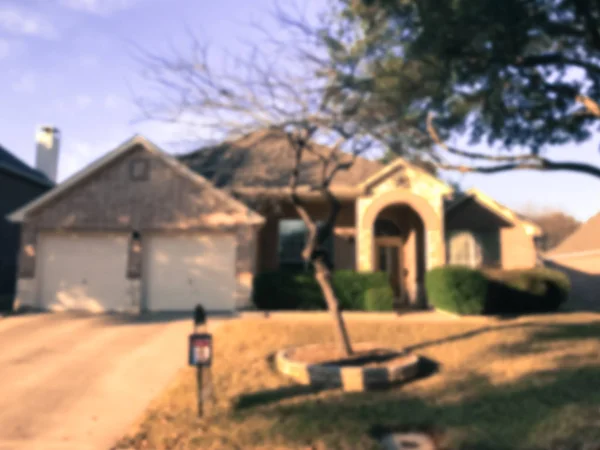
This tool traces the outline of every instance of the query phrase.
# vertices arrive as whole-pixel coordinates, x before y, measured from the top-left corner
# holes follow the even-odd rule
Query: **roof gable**
[[[575,253],[600,250],[600,212],[599,212],[582,225],[556,247],[546,254],[549,256],[557,256]]]
[[[543,233],[540,227],[532,221],[518,214],[505,206],[500,204],[491,197],[477,189],[473,188],[468,190],[461,198],[447,205],[446,210],[446,215],[467,201],[474,199],[480,204],[496,214],[501,218],[514,225],[523,226],[527,234],[531,236],[541,236]]]
[[[392,178],[404,178],[410,182],[418,180],[429,185],[443,196],[449,194],[454,190],[441,180],[416,165],[411,163],[398,156],[393,162],[384,166],[360,184],[361,191],[365,193],[372,189],[376,186],[387,181]]]
[[[210,208],[212,213],[222,213],[219,217],[221,221],[226,221],[225,215],[229,215],[229,221],[234,217],[238,222],[251,223],[261,223],[263,218],[226,193],[216,188],[208,181],[181,164],[177,160],[163,152],[151,142],[140,136],[135,136],[39,198],[10,215],[9,219],[17,222],[22,221],[30,215],[34,215],[48,206],[70,196],[94,199],[98,196],[97,192],[101,192],[97,208],[103,209],[102,201],[107,200],[106,196],[119,203],[118,187],[122,189],[124,197],[132,181],[127,177],[126,168],[116,172],[113,168],[136,152],[146,152],[153,156],[169,173],[174,172],[178,178],[184,180],[184,184],[172,189],[173,179],[163,169],[159,175],[161,179],[144,187],[135,187],[126,195],[137,196],[142,201],[149,196],[143,189],[178,190],[192,190],[194,199],[185,199],[184,204],[178,206],[184,211],[192,211],[192,215],[206,215]],[[122,205],[122,214],[128,216],[128,209],[136,209],[131,207],[135,202]],[[89,186],[92,180],[97,184],[93,188]],[[74,202],[77,206],[86,200],[80,200]],[[181,213],[182,220],[186,214]]]

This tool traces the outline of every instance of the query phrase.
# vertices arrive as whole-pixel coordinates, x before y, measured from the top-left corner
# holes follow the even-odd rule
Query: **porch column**
[[[445,245],[443,233],[443,223],[441,223],[439,227],[434,229],[426,229],[426,247],[427,251],[426,266],[427,270],[429,270],[436,267],[445,265],[446,260]]]
[[[369,197],[362,197],[357,199],[355,208],[356,214],[355,222],[356,226],[356,240],[355,244],[356,258],[356,270],[360,272],[372,272],[374,269],[373,265],[374,260],[373,255],[373,227],[371,223],[370,226],[365,226],[363,218],[365,213],[373,200]]]

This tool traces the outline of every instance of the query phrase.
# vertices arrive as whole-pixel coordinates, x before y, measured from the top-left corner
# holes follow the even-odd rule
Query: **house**
[[[565,307],[570,309],[600,311],[600,213],[597,213],[556,247],[543,255],[547,266],[561,270],[569,276],[571,283],[571,292]]]
[[[17,271],[17,258],[19,249],[20,229],[19,225],[12,223],[5,218],[7,214],[24,205],[53,187],[56,174],[56,165],[58,153],[58,131],[54,141],[48,141],[49,135],[54,135],[54,129],[47,127],[42,127],[37,134],[37,170],[31,167],[0,145],[0,310],[10,310],[15,292],[15,283]],[[49,156],[55,156],[53,160]]]
[[[250,307],[253,274],[282,267],[302,267],[300,252],[305,238],[304,228],[289,200],[289,179],[295,162],[286,135],[273,131],[260,131],[176,158],[165,153],[138,135],[36,200],[10,215],[10,219],[23,224],[18,286],[18,305],[57,309],[120,310],[191,310],[196,303],[202,303],[210,310],[235,310]],[[359,157],[349,170],[338,172],[330,187],[342,206],[330,244],[335,269],[387,272],[399,301],[424,306],[423,280],[427,269],[449,263],[508,268],[529,267],[536,265],[535,238],[541,234],[540,228],[475,190],[458,197],[448,185],[421,169],[399,159],[387,165]],[[301,162],[299,194],[311,215],[319,221],[326,218],[328,206],[321,195],[311,188],[322,172],[319,154],[330,154],[333,150],[316,144]],[[349,158],[346,154],[336,153],[336,157]]]

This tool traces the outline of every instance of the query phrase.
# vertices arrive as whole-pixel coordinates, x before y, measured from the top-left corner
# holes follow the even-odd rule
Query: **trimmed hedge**
[[[279,270],[257,274],[254,278],[253,287],[253,302],[258,309],[265,310],[326,310],[326,304],[319,286],[313,275],[310,271],[304,272],[285,270]],[[345,310],[366,310],[366,293],[371,289],[376,288],[389,287],[389,282],[385,273],[360,273],[348,270],[332,272],[332,286],[338,298],[341,308]]]
[[[446,266],[431,270],[426,277],[426,287],[429,300],[436,308],[460,314],[511,314],[538,313],[556,311],[567,299],[570,287],[569,278],[560,271],[544,268],[503,271],[499,270],[483,271],[457,266]]]
[[[389,282],[387,286],[377,287],[368,289],[365,294],[365,310],[370,311],[393,311],[394,307],[394,294]]]
[[[432,269],[426,275],[426,280],[425,285],[429,302],[439,309],[460,314],[472,315],[473,314],[482,314],[485,310],[489,283],[487,278],[479,271],[460,266],[445,266]]]

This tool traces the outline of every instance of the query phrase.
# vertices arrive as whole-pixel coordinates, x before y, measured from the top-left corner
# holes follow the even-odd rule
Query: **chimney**
[[[60,142],[60,132],[57,128],[50,126],[42,126],[38,128],[36,135],[36,168],[47,176],[51,181],[56,182],[58,161]]]

